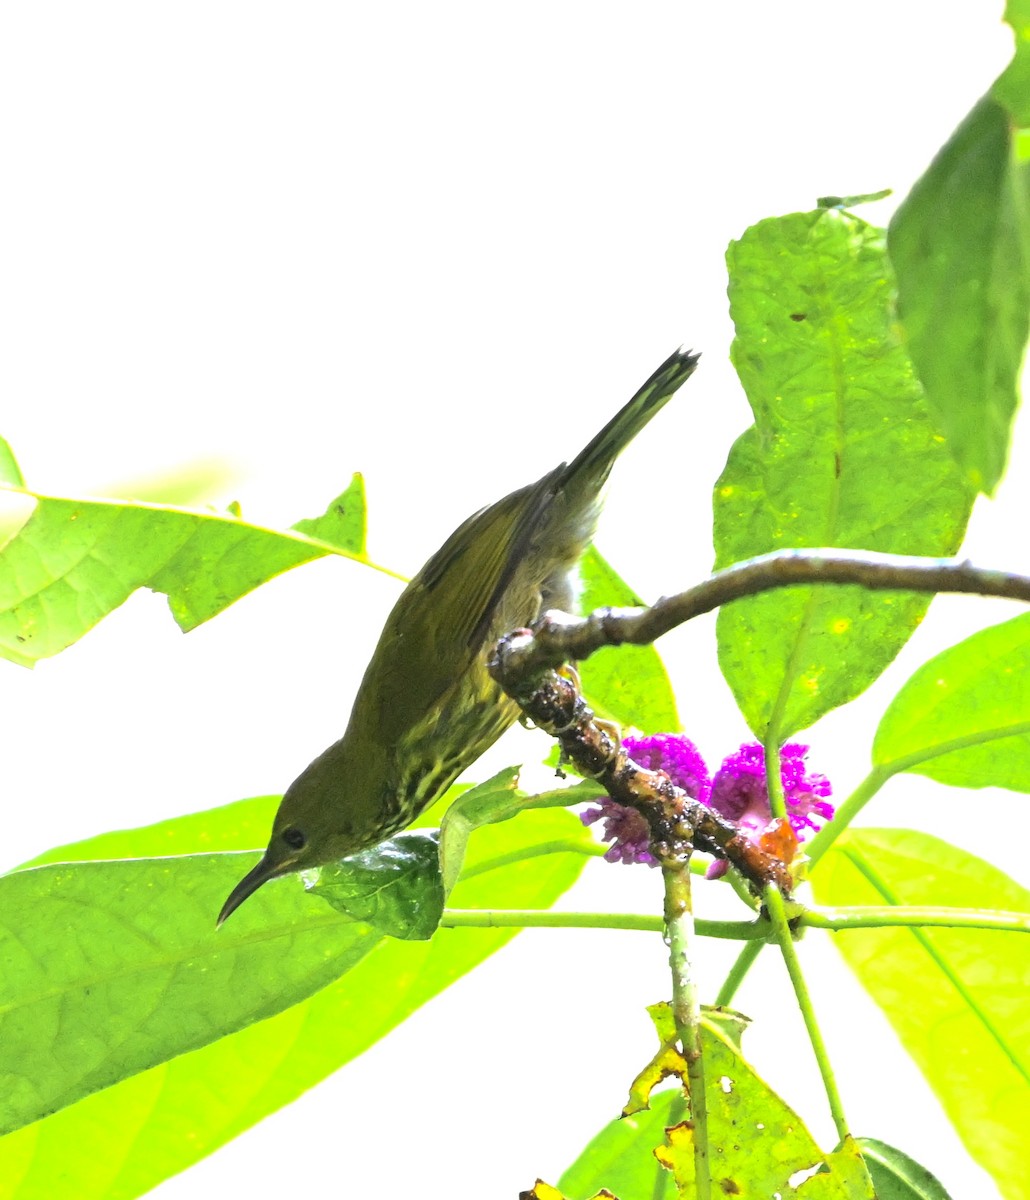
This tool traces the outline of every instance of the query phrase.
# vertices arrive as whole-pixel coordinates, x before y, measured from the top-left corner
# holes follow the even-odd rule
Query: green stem
[[[473,910],[446,908],[441,919],[440,926],[455,928],[587,928],[663,932],[667,926],[663,918],[650,914],[638,914],[595,912],[568,912],[548,910]],[[694,926],[696,935],[731,940],[764,940],[768,937],[769,927],[765,922],[697,920]]]
[[[837,811],[834,817],[807,845],[808,858],[813,866],[853,820],[856,815],[886,782],[895,775],[909,770],[925,762],[971,746],[982,745],[987,741],[1016,736],[1025,736],[1030,730],[1030,722],[1020,722],[990,730],[983,730],[924,747],[918,751],[875,766]]]
[[[734,964],[726,978],[715,1000],[716,1006],[727,1006],[731,1003],[740,985],[763,948],[765,941],[756,939],[747,942],[742,948]]]
[[[774,933],[784,959],[806,1027],[821,1076],[838,1137],[842,1142],[848,1135],[848,1128],[835,1078],[803,974],[787,919],[783,898],[778,889],[770,884],[764,890],[763,895]]]
[[[887,906],[867,906],[811,907],[803,910],[794,923],[800,927],[839,931],[870,928],[911,927],[969,928],[1030,933],[1030,913],[932,906]],[[661,932],[666,928],[664,918],[650,914],[561,911],[542,909],[517,909],[503,910],[446,908],[441,919],[441,928],[588,928],[652,932]],[[694,918],[694,931],[697,936],[746,942],[738,959],[725,981],[716,1000],[717,1006],[729,1003],[770,934],[770,924],[765,921],[710,920]]]
[[[689,862],[677,865],[662,866],[665,889],[665,922],[672,976],[672,1008],[674,1021],[687,1067],[687,1087],[690,1110],[695,1172],[694,1191],[695,1200],[712,1200],[707,1122],[707,1105],[701,1035],[701,1012],[699,992],[694,978],[691,954],[695,932],[692,904]]]
[[[786,816],[786,804],[783,790],[778,739],[771,721],[764,745],[765,767],[765,774],[769,800],[770,811],[772,818],[782,818]]]
[[[874,767],[847,799],[837,810],[832,820],[823,827],[805,847],[810,868],[814,866],[828,849],[847,828],[855,817],[890,777],[894,773],[881,767]]]
[[[905,926],[984,929],[1030,933],[1030,913],[935,906],[886,906],[873,906],[810,907],[803,912],[799,922],[802,926],[837,931]]]
[[[442,914],[440,926],[446,928],[588,928],[661,932],[665,929],[662,917],[650,914],[571,912],[558,912],[550,910],[473,910],[446,908]]]

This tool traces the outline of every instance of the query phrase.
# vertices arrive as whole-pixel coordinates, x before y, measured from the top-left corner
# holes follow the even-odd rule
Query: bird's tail
[[[591,440],[574,460],[565,467],[562,475],[564,488],[575,490],[579,484],[595,492],[605,481],[617,457],[696,369],[700,355],[681,349],[668,358],[652,375],[628,402]]]

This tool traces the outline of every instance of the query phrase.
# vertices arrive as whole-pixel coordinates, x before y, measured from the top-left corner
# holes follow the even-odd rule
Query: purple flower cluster
[[[661,734],[648,737],[625,737],[622,745],[633,760],[645,769],[665,771],[672,783],[736,823],[746,835],[758,842],[772,821],[766,780],[764,748],[758,743],[747,743],[724,760],[712,779],[697,746],[684,735]],[[808,771],[805,761],[809,746],[790,742],[780,749],[781,777],[789,822],[799,842],[804,840],[807,830],[818,830],[823,822],[833,817],[834,809],[828,799],[833,790],[826,776]],[[585,825],[604,820],[602,840],[612,843],[603,857],[610,862],[657,864],[649,849],[649,829],[642,814],[606,798],[580,816]],[[718,859],[709,870],[709,878],[724,874],[728,864]]]

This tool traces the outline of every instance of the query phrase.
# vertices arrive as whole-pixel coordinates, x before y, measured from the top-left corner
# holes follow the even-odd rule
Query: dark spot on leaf
[[[719,1185],[724,1194],[729,1195],[740,1195],[740,1187],[733,1179],[726,1177],[719,1181]]]
[[[834,463],[834,468],[835,478],[839,479],[841,477],[842,465],[841,456],[839,452],[835,452]]]
[[[805,321],[808,318],[806,313],[795,312],[790,314],[790,318],[792,321],[799,322]]]
[[[338,516],[342,517],[346,516],[346,508],[342,505],[338,504],[333,507]]]

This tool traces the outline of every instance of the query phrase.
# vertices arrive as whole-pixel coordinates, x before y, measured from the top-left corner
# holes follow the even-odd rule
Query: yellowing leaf
[[[695,1177],[694,1162],[695,1145],[692,1128],[688,1122],[684,1121],[666,1129],[666,1145],[657,1147],[654,1151],[654,1156],[662,1166],[671,1172],[678,1189],[683,1193],[692,1185]]]
[[[677,1046],[677,1037],[671,1007],[667,1001],[648,1006],[647,1010],[654,1024],[659,1037],[660,1047],[648,1064],[638,1073],[630,1087],[629,1098],[621,1113],[625,1117],[631,1116],[647,1108],[652,1090],[665,1078],[676,1076],[685,1082],[686,1072],[686,1063]]]

